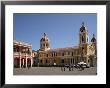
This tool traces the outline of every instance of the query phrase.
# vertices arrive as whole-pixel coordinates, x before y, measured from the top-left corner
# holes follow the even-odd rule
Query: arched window
[[[64,53],[62,53],[62,56],[64,56]]]
[[[42,60],[40,60],[40,63],[42,63]]]
[[[64,59],[62,59],[61,62],[64,63]]]
[[[72,64],[72,60],[71,58],[71,62]]]
[[[72,51],[72,55],[73,57],[73,53]]]
[[[46,62],[47,63],[48,63],[47,59]]]
[[[87,38],[87,43],[88,41],[88,36]]]
[[[48,48],[48,44],[46,44],[47,49]]]
[[[14,52],[16,52],[16,48],[14,46]]]
[[[48,53],[47,56],[48,58]]]
[[[84,37],[82,35],[82,42],[84,42]]]

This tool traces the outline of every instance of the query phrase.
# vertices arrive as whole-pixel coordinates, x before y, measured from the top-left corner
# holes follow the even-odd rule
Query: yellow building
[[[72,47],[59,48],[53,49],[50,47],[50,41],[48,37],[44,32],[44,34],[40,41],[40,48],[37,52],[35,56],[38,60],[39,59],[38,61],[39,65],[44,65],[44,66],[48,65],[46,66],[51,65],[55,65],[70,64],[76,64],[82,61],[86,63],[90,66],[96,66],[97,64],[97,52],[96,54],[97,50],[96,43],[95,35],[93,33],[93,39],[92,37],[91,42],[88,42],[89,38],[88,37],[88,31],[85,26],[83,22],[80,28],[79,35],[79,45]]]

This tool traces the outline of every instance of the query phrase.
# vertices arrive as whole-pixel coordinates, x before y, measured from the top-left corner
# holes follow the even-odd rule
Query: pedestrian
[[[82,70],[84,70],[84,67],[82,65]]]
[[[61,71],[63,71],[63,66],[61,66]]]
[[[65,70],[65,65],[64,67],[64,72]]]
[[[82,63],[81,66],[81,71],[84,70],[83,65]]]
[[[22,65],[22,68],[24,68],[24,65]]]
[[[72,67],[72,72],[73,70],[73,65]]]
[[[71,66],[69,66],[69,71],[71,71]]]

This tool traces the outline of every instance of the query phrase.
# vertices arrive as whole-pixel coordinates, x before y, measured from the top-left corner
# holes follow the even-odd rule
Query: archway
[[[91,68],[92,66],[93,68],[93,62],[94,56],[92,55],[89,56],[89,61],[88,62]]]
[[[16,68],[20,67],[20,60],[17,56],[15,59],[14,57],[14,67]]]
[[[65,62],[63,57],[62,59],[61,57],[61,66],[64,66],[64,62]]]
[[[27,60],[27,67],[31,67],[31,59],[29,57]]]
[[[26,65],[26,60],[27,59],[23,58],[21,60],[21,67],[24,67],[25,69]]]

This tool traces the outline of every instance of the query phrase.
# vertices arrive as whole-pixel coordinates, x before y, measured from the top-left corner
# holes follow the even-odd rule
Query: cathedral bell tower
[[[79,35],[79,44],[81,56],[81,61],[82,61],[86,62],[84,61],[86,54],[87,56],[87,52],[88,40],[89,42],[88,37],[88,31],[85,26],[83,21],[82,24],[80,28]]]
[[[94,50],[95,50],[95,54],[94,52],[95,56],[97,53],[96,49],[97,51],[96,47],[97,49],[96,43],[96,39],[94,33],[93,36],[91,40],[92,45]]]
[[[88,42],[88,32],[85,26],[84,27],[84,22],[82,22],[82,24],[80,28],[79,37],[80,45],[83,44],[89,43]]]
[[[40,41],[40,50],[42,51],[46,51],[50,49],[50,41],[45,32],[44,34]]]

